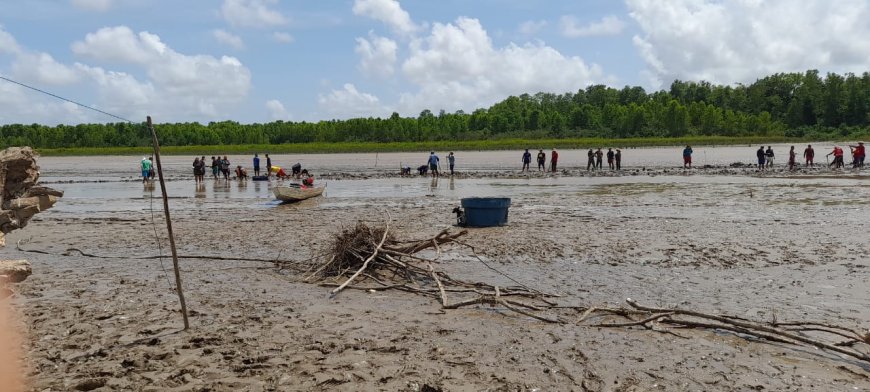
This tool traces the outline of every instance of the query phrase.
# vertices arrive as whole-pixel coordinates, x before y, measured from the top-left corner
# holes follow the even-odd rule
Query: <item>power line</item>
[[[82,107],[132,124],[134,122],[128,119],[91,107],[70,99],[60,96],[9,78],[0,75],[0,79],[35,91]],[[151,191],[149,207],[151,216],[151,223],[154,229],[155,241],[157,245],[160,264],[161,268],[168,279],[170,279],[163,262],[162,248],[154,219],[153,196],[153,188]],[[169,281],[170,286],[171,288],[171,281]]]
[[[69,99],[63,97],[40,89],[26,84],[21,82],[16,81],[0,75],[0,79],[38,92],[47,95],[79,106],[87,109],[92,110],[105,115],[130,123],[135,123],[128,119],[88,106],[73,100]]]

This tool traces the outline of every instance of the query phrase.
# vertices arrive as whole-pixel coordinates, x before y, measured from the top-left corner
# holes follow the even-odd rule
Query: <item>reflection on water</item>
[[[512,197],[516,206],[533,205],[537,198],[546,195],[564,195],[568,197],[581,194],[606,196],[611,195],[633,196],[638,206],[671,203],[676,207],[687,199],[711,206],[726,206],[734,198],[752,198],[768,208],[779,205],[810,204],[847,207],[861,205],[852,200],[869,198],[870,189],[861,178],[768,178],[733,176],[633,176],[629,177],[581,177],[514,179],[447,179],[447,186],[439,186],[439,178],[414,177],[360,180],[340,180],[328,182],[323,196],[301,206],[320,208],[361,203],[379,203],[383,200],[402,198],[433,197],[457,202],[463,197]],[[64,191],[66,196],[51,211],[74,214],[100,212],[140,211],[149,209],[149,198],[160,198],[159,182],[106,182],[102,183],[59,183],[52,186]],[[271,187],[282,183],[277,181],[265,182],[227,181],[210,179],[211,184],[195,184],[192,180],[167,182],[167,191],[173,208],[217,209],[229,207],[240,208],[274,208],[278,205],[271,192]]]

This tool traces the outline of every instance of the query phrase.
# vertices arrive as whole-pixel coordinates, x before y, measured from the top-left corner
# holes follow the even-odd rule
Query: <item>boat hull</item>
[[[277,186],[272,188],[273,193],[277,199],[283,202],[297,202],[322,195],[325,187],[309,187],[305,188],[298,186],[288,186]]]

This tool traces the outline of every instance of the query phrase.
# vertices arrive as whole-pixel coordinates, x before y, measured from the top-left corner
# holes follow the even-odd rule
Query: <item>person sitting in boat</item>
[[[238,180],[239,179],[247,179],[248,177],[246,169],[242,168],[243,167],[239,165],[235,170],[235,174]]]
[[[302,168],[301,164],[297,162],[293,166],[292,164],[291,171],[292,175],[296,178],[300,178],[300,177],[302,173]]]
[[[303,186],[310,187],[314,185],[314,176],[309,173],[306,168],[306,170],[301,170],[300,174],[302,178],[302,182]]]

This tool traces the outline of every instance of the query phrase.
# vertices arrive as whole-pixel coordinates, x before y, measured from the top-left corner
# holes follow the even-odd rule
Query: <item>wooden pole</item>
[[[164,213],[165,217],[173,262],[176,285],[182,311],[184,324],[184,330],[189,329],[188,313],[182,287],[182,283],[178,259],[171,221],[167,193],[163,176],[160,155],[159,145],[156,132],[153,126],[151,117],[147,115],[147,125],[151,133],[154,150],[156,166],[161,189],[164,209]]]

